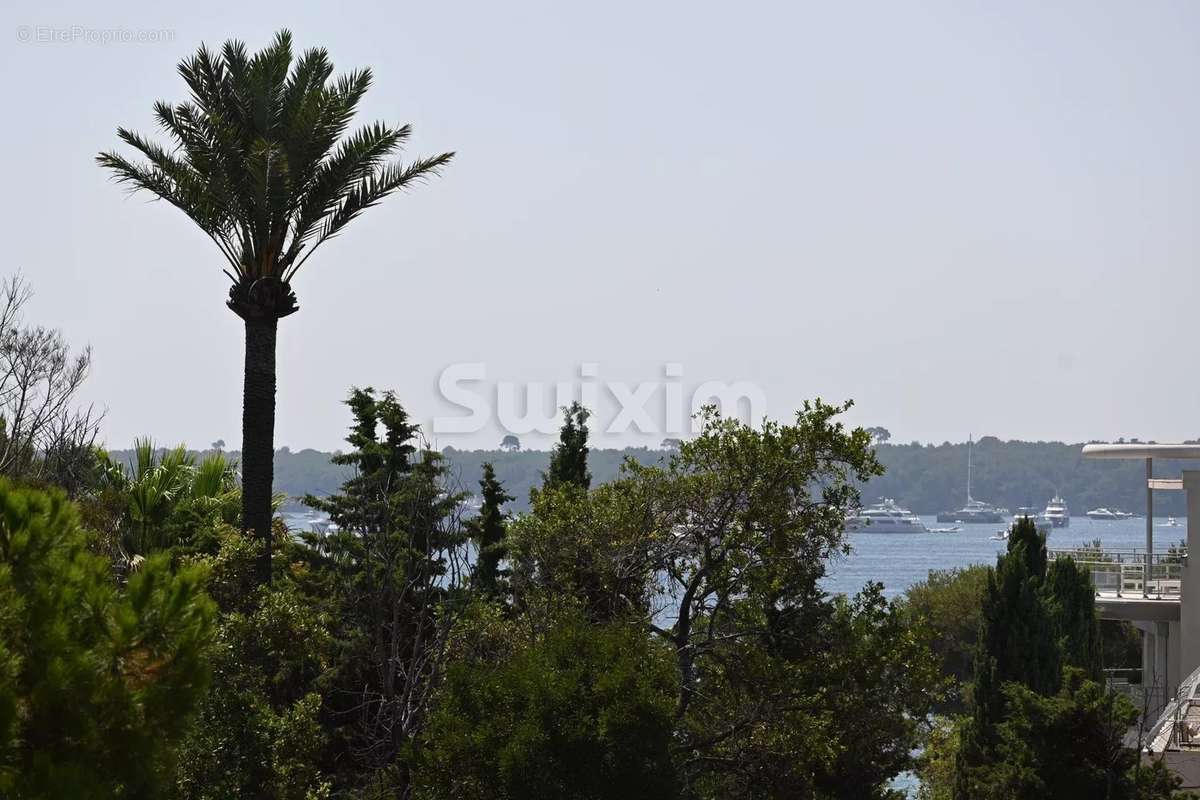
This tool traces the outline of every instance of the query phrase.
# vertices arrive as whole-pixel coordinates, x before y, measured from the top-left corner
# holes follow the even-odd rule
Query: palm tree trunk
[[[269,583],[271,578],[272,533],[273,444],[276,380],[276,336],[278,319],[271,317],[267,319],[246,319],[245,324],[245,350],[242,463],[242,531],[252,533],[262,540],[257,568],[260,583]]]

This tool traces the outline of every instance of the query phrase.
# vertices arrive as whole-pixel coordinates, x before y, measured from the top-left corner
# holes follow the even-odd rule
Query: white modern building
[[[1139,741],[1150,757],[1164,758],[1168,766],[1184,778],[1185,788],[1200,788],[1200,560],[1190,563],[1188,553],[1200,553],[1200,445],[1138,444],[1094,444],[1083,447],[1084,458],[1144,460],[1146,480],[1146,536],[1144,549],[1125,553],[1102,552],[1076,559],[1090,568],[1097,590],[1097,606],[1102,618],[1131,621],[1143,634],[1142,680],[1133,698],[1140,700],[1147,721],[1158,721],[1145,727]],[[1164,490],[1185,492],[1188,523],[1186,548],[1168,549],[1169,542],[1155,542],[1154,495]],[[1184,469],[1178,477],[1154,478],[1154,460],[1195,461],[1196,469]],[[1069,554],[1058,550],[1055,555]]]

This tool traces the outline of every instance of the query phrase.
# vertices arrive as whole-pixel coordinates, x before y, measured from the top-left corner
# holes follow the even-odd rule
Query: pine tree
[[[502,584],[504,572],[500,568],[500,564],[506,553],[504,542],[508,516],[503,510],[503,504],[516,499],[504,492],[502,483],[497,479],[492,462],[484,462],[483,467],[483,477],[480,481],[481,492],[483,501],[479,516],[468,524],[469,532],[476,545],[477,555],[473,576],[475,587],[487,597],[497,597],[504,588]]]
[[[574,485],[584,490],[590,489],[591,476],[587,464],[588,448],[587,444],[589,431],[586,423],[592,413],[576,400],[571,406],[563,408],[565,417],[560,433],[560,440],[552,452],[548,474],[544,476],[544,484],[546,488]]]
[[[122,588],[113,581],[108,560],[90,553],[74,508],[61,493],[17,488],[0,480],[0,662],[0,798],[166,797],[176,747],[207,688],[210,672],[205,654],[212,637],[214,605],[203,592],[204,570],[194,566],[172,571],[167,555],[150,556]]]

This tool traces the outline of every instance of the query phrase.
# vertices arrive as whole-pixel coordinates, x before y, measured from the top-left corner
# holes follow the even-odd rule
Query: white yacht
[[[1068,527],[1070,524],[1070,517],[1068,508],[1066,503],[1057,492],[1054,497],[1047,503],[1046,507],[1041,516],[1050,523],[1052,527]]]
[[[917,533],[926,532],[926,528],[920,519],[910,511],[901,507],[891,498],[882,498],[879,503],[860,510],[856,515],[847,518],[845,530],[860,532],[885,533]]]
[[[1131,513],[1102,507],[1087,512],[1087,516],[1094,520],[1120,520],[1129,519],[1135,516]]]

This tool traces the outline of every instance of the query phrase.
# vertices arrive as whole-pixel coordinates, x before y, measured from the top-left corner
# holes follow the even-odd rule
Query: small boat
[[[1175,517],[1168,517],[1166,522],[1160,523],[1157,524],[1161,527],[1182,527]]]
[[[961,526],[946,526],[942,527],[929,528],[928,531],[932,533],[954,533],[963,531]]]
[[[882,498],[880,502],[860,511],[846,520],[846,531],[881,533],[919,533],[926,532],[926,528],[920,519],[910,511],[901,507],[891,498]]]
[[[996,541],[1007,541],[1009,537],[1009,531],[1006,529],[999,531],[995,534],[990,537],[991,540]]]

